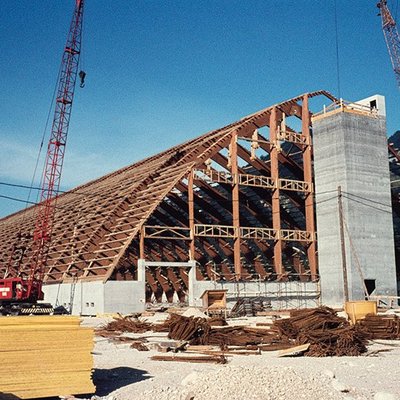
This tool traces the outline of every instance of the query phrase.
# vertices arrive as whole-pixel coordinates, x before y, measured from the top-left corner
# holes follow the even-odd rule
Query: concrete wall
[[[394,247],[390,186],[385,119],[382,115],[376,117],[340,112],[313,121],[314,162],[319,264],[321,280],[322,300],[325,305],[339,306],[343,304],[343,279],[337,195],[337,186],[342,186],[344,215],[350,235],[345,234],[350,300],[364,299],[362,280],[367,279],[375,280],[376,288],[373,295],[397,295]],[[378,101],[382,108],[382,95]],[[359,273],[358,263],[362,267]]]
[[[108,281],[104,286],[104,312],[109,313],[118,312],[122,314],[128,314],[137,312],[141,312],[145,310],[145,286],[143,282],[133,281]]]
[[[116,313],[127,314],[145,311],[145,267],[157,267],[162,263],[148,262],[141,260],[138,264],[138,281],[109,281],[104,284],[100,281],[88,282],[67,283],[44,286],[45,300],[55,306],[62,305],[69,311],[72,297],[72,314],[94,316],[105,313]],[[195,261],[185,263],[176,263],[171,266],[189,269],[189,306],[202,306],[201,296],[205,290],[214,289],[227,289],[228,308],[233,307],[239,297],[263,297],[271,302],[272,308],[277,309],[304,307],[314,307],[319,305],[319,299],[320,291],[317,283],[307,282],[230,282],[196,281]]]
[[[45,296],[44,301],[50,303],[54,306],[63,306],[70,311],[71,295],[73,294],[72,314],[94,316],[98,314],[109,313],[116,313],[127,314],[144,311],[145,307],[145,286],[143,282],[139,281],[109,281],[104,284],[101,280],[92,282],[76,282],[74,291],[73,284],[69,283],[50,285],[44,285],[43,289]]]
[[[71,297],[72,299],[72,313],[75,315],[95,315],[99,313],[104,313],[104,284],[101,282],[78,282],[75,284],[69,283],[46,285],[43,286],[44,297],[44,301],[50,303],[54,306],[63,306],[68,310],[70,310]]]
[[[245,282],[204,281],[197,281],[195,278],[195,272],[193,268],[189,273],[189,306],[202,307],[202,301],[201,296],[205,290],[220,289],[227,289],[227,307],[231,309],[240,297],[262,297],[270,301],[273,309],[305,308],[312,307],[316,307],[320,305],[320,291],[319,284],[314,282],[267,282],[263,281]]]

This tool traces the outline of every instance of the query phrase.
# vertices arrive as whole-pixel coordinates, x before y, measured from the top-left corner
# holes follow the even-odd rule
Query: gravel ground
[[[115,344],[103,338],[97,338],[94,357],[95,363],[94,381],[97,387],[96,397],[106,400],[128,400],[138,398],[142,400],[192,400],[235,399],[267,400],[283,399],[287,400],[314,399],[334,400],[338,399],[377,400],[389,400],[400,399],[400,341],[380,341],[369,346],[369,356],[353,357],[328,357],[322,358],[302,357],[278,358],[276,352],[263,352],[262,355],[229,357],[229,364],[223,365],[152,361],[150,357],[154,354],[160,354],[154,350],[142,352],[129,348],[129,344]],[[144,333],[149,341],[167,341],[166,335],[158,333]],[[84,325],[94,326],[105,321],[93,318],[84,320]],[[246,322],[253,324],[261,319],[251,318]],[[384,352],[372,353],[383,349]]]

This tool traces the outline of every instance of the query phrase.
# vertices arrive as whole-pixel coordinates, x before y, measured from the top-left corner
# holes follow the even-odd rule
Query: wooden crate
[[[227,294],[227,290],[206,290],[201,296],[203,308],[209,312],[221,310],[226,310]]]

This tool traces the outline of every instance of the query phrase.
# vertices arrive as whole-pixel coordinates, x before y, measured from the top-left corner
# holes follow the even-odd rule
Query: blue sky
[[[83,67],[87,73],[86,88],[76,90],[62,180],[62,189],[68,189],[228,123],[272,104],[308,91],[324,89],[338,96],[336,62],[334,0],[196,0],[157,1],[153,0],[86,0],[83,54]],[[0,182],[29,185],[54,88],[74,4],[73,0],[18,0],[0,2],[0,73]],[[399,95],[376,9],[376,0],[337,0],[341,97],[354,101],[378,93],[386,96],[388,133],[400,128]],[[0,198],[0,217],[23,208],[24,204]],[[26,199],[28,191],[0,185],[0,195]],[[397,7],[396,0],[388,0],[395,15]]]

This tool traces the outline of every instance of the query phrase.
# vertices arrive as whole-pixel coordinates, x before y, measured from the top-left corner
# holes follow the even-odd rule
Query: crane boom
[[[0,279],[0,312],[3,313],[24,311],[24,306],[30,313],[33,305],[38,309],[37,313],[48,313],[47,305],[36,305],[37,301],[43,299],[42,286],[54,222],[57,198],[58,194],[71,113],[78,71],[81,48],[84,0],[75,0],[74,11],[62,57],[61,66],[56,95],[53,120],[41,182],[40,202],[36,210],[32,255],[29,259],[27,267],[28,273],[24,275],[20,268],[17,272],[17,276]],[[85,73],[80,71],[81,87],[84,83]]]
[[[387,5],[387,0],[380,0],[377,6],[380,10],[380,14],[382,22],[382,27],[385,39],[391,60],[392,66],[394,71],[398,86],[400,87],[400,37],[397,28],[396,23]]]
[[[47,153],[42,178],[42,183],[40,195],[40,202],[35,223],[34,238],[35,249],[31,260],[28,290],[30,291],[39,289],[38,294],[40,296],[41,289],[54,220],[57,196],[59,188],[70,119],[81,49],[83,13],[84,0],[76,0],[75,8],[62,58],[60,76],[58,84],[54,115],[52,125],[50,139],[48,143]],[[33,292],[29,292],[28,297],[32,296]]]

